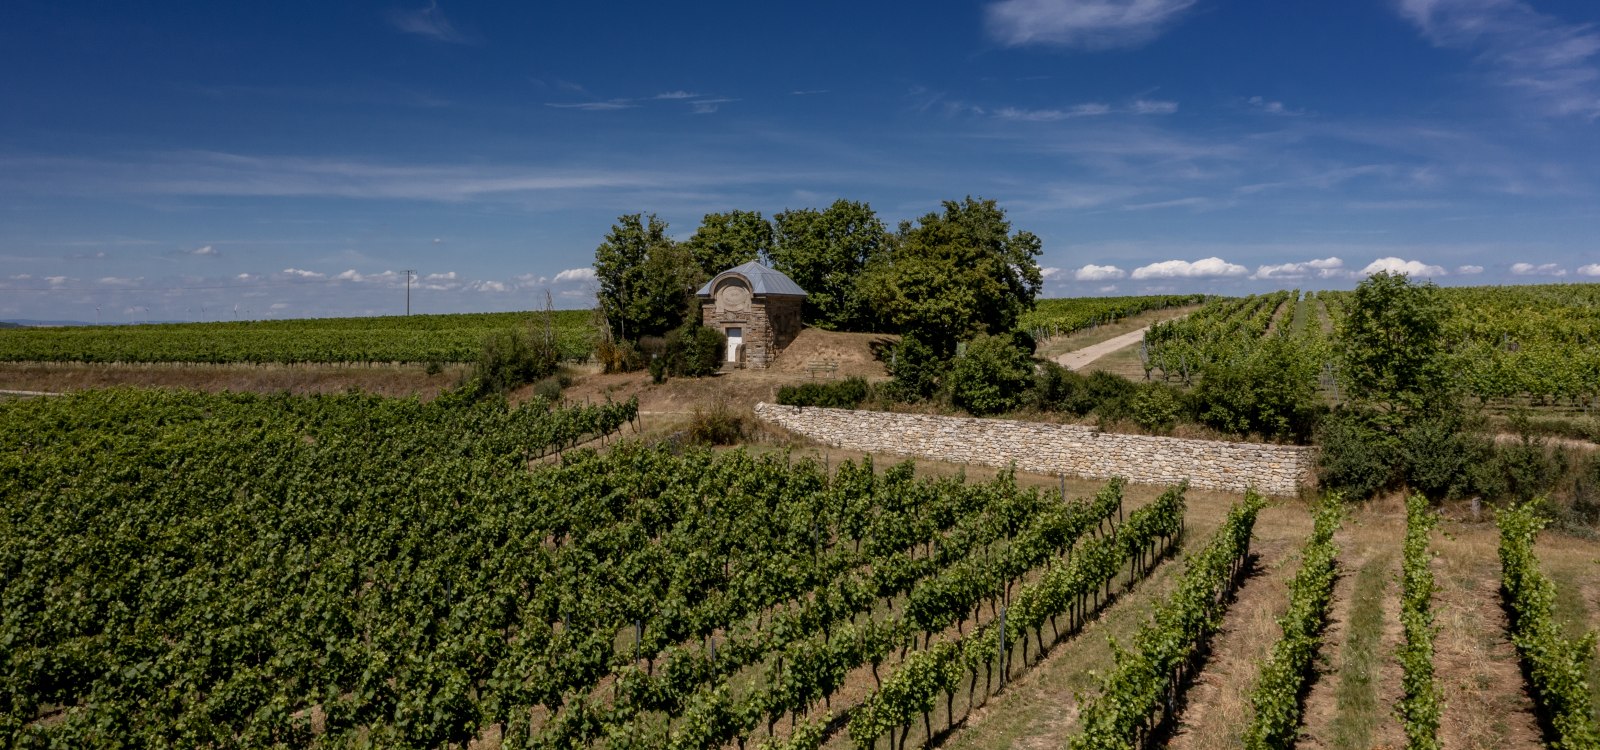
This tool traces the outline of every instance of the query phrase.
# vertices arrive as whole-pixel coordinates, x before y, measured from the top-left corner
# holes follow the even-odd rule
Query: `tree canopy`
[[[887,228],[868,204],[840,199],[824,210],[808,209],[788,210],[775,215],[776,236],[771,255],[773,267],[788,276],[808,292],[804,319],[820,328],[844,330],[873,330],[879,327],[878,318],[857,288],[862,274],[888,251],[889,237]]]
[[[1336,345],[1347,395],[1352,404],[1369,411],[1379,426],[1391,432],[1398,431],[1413,414],[1448,403],[1450,394],[1447,354],[1442,336],[1449,312],[1435,284],[1413,284],[1406,275],[1381,272],[1360,282],[1346,306],[1337,330]]]
[[[968,197],[961,201],[944,201],[942,213],[928,213],[915,223],[902,221],[886,261],[874,265],[862,282],[863,293],[877,314],[892,323],[900,332],[915,337],[947,357],[958,342],[982,334],[997,334],[1011,332],[1021,315],[1031,308],[1042,285],[1042,274],[1035,259],[1041,252],[1040,238],[1025,230],[1012,234],[1010,223],[995,201]]]
[[[598,295],[600,306],[614,336],[624,340],[635,340],[643,336],[659,336],[679,326],[689,317],[691,296],[701,273],[688,252],[666,235],[668,224],[653,215],[636,214],[620,216],[595,252],[595,270],[600,287]]]
[[[707,278],[733,267],[770,255],[773,249],[774,233],[772,225],[758,212],[734,210],[726,213],[710,213],[705,215],[698,230],[685,244],[694,262]]]

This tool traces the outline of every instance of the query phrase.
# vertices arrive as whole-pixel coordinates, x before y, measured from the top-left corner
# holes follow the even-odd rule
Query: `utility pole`
[[[410,301],[412,280],[416,272],[414,269],[406,269],[405,272],[407,276],[406,297],[406,315],[409,316],[411,314],[410,309]]]

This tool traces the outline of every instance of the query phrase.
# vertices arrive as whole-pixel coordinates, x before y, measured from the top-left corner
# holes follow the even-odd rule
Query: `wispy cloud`
[[[1176,113],[1179,107],[1178,102],[1159,100],[1136,99],[1129,107],[1129,111],[1135,114],[1150,115],[1164,115]]]
[[[1472,265],[1463,265],[1458,267],[1455,272],[1460,275],[1474,275],[1483,273],[1485,269],[1480,265]]]
[[[1257,112],[1270,115],[1287,116],[1300,116],[1306,114],[1304,109],[1297,110],[1288,108],[1282,101],[1268,100],[1261,96],[1252,96],[1246,102],[1250,108]]]
[[[217,257],[222,254],[212,245],[206,245],[187,251],[187,254],[194,256],[207,257]]]
[[[793,90],[788,93],[794,96],[804,96],[824,94],[830,92],[830,89],[806,89],[802,90]]]
[[[722,104],[738,101],[738,99],[730,98],[709,98],[690,101],[692,114],[709,114],[717,112]]]
[[[1051,122],[1117,114],[1150,115],[1169,115],[1178,111],[1178,103],[1169,101],[1137,99],[1126,106],[1119,107],[1097,102],[1084,103],[1063,108],[1030,109],[1007,106],[992,110],[993,117],[1003,120],[1027,122]],[[984,114],[983,108],[975,107],[971,110],[977,114]]]
[[[585,111],[612,111],[636,108],[640,105],[632,103],[627,99],[618,100],[564,103],[545,103],[547,107],[563,109],[571,109]]]
[[[474,39],[458,30],[444,15],[439,9],[436,2],[430,2],[427,7],[413,10],[401,9],[391,9],[387,14],[390,24],[400,31],[425,37],[441,42],[460,44],[475,43]]]
[[[1522,261],[1511,265],[1510,270],[1513,275],[1526,276],[1551,276],[1556,277],[1565,276],[1568,271],[1557,263],[1533,264]]]
[[[700,94],[683,90],[675,90],[658,94],[651,98],[658,100],[677,100],[697,98]]]
[[[1158,36],[1195,4],[1196,0],[1000,0],[985,8],[986,24],[991,37],[1008,46],[1041,44],[1093,50],[1138,46]]]
[[[1488,68],[1490,82],[1522,92],[1549,114],[1600,118],[1600,32],[1591,24],[1568,24],[1553,16],[1541,13],[1522,0],[1399,0],[1400,15],[1414,23],[1428,40],[1440,47],[1477,51],[1479,62]]]

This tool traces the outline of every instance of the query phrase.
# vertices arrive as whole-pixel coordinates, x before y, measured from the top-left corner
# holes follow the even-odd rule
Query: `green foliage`
[[[1321,448],[1317,458],[1318,483],[1324,490],[1341,494],[1350,500],[1364,500],[1395,482],[1394,452],[1391,441],[1360,414],[1345,410],[1336,410],[1319,425],[1318,442]]]
[[[1244,734],[1244,747],[1248,750],[1292,750],[1298,738],[1303,706],[1302,701],[1313,673],[1337,573],[1338,548],[1332,540],[1343,518],[1343,505],[1339,497],[1324,499],[1316,511],[1313,533],[1302,550],[1300,568],[1289,584],[1289,609],[1279,620],[1283,634],[1262,666],[1250,699],[1254,714]]]
[[[1152,617],[1136,634],[1132,652],[1116,649],[1116,665],[1102,680],[1099,694],[1082,703],[1080,719],[1081,732],[1068,740],[1071,750],[1131,750],[1146,744],[1148,729],[1156,724],[1155,716],[1173,695],[1179,674],[1191,663],[1218,627],[1247,554],[1256,516],[1266,501],[1250,491],[1243,502],[1234,506],[1223,524],[1202,551],[1190,557],[1174,593],[1158,605]]]
[[[1554,616],[1555,585],[1539,570],[1534,544],[1535,537],[1544,524],[1531,503],[1522,503],[1499,510],[1496,520],[1500,530],[1499,554],[1502,567],[1502,592],[1511,621],[1512,640],[1517,649],[1550,747],[1565,750],[1600,747],[1600,728],[1596,725],[1586,676],[1589,664],[1595,655],[1596,634],[1592,631],[1575,640],[1564,636]]]
[[[770,254],[774,245],[774,227],[758,212],[734,210],[729,212],[706,214],[699,228],[685,244],[691,258],[706,278],[744,263],[757,260]]]
[[[1431,600],[1435,585],[1430,565],[1432,556],[1429,546],[1429,535],[1437,521],[1424,496],[1413,494],[1406,499],[1407,522],[1402,561],[1402,608],[1400,617],[1405,639],[1396,654],[1402,668],[1402,696],[1396,708],[1406,734],[1408,750],[1436,750],[1439,746],[1437,735],[1441,708],[1440,693],[1433,670],[1434,634]]]
[[[852,409],[857,407],[868,398],[869,388],[866,380],[857,376],[834,382],[813,382],[795,386],[781,386],[777,395],[777,402],[782,405]]]
[[[665,363],[668,373],[675,377],[703,377],[720,371],[727,348],[727,338],[724,333],[710,327],[691,322],[667,334],[661,358]]]
[[[1282,335],[1270,335],[1215,359],[1204,367],[1202,377],[1193,394],[1202,424],[1240,436],[1256,434],[1270,440],[1304,441],[1311,436],[1320,408],[1320,398],[1316,390],[1318,362],[1302,341]]]
[[[980,336],[968,342],[964,353],[953,360],[944,378],[953,404],[975,415],[986,415],[1012,410],[1020,404],[1026,390],[1032,383],[1034,373],[1031,359],[1014,344],[1010,335]]]
[[[1411,419],[1400,434],[1398,458],[1403,468],[1405,482],[1410,488],[1436,500],[1459,497],[1484,489],[1478,478],[1481,467],[1489,463],[1495,454],[1494,446],[1489,440],[1474,433],[1457,411],[1447,410]]]
[[[1152,383],[1138,389],[1129,405],[1130,414],[1135,423],[1147,430],[1160,432],[1170,429],[1182,416],[1185,410],[1185,406],[1178,393],[1162,384]]]
[[[944,373],[945,361],[931,348],[914,336],[906,335],[890,351],[890,361],[886,369],[893,379],[891,386],[893,396],[901,400],[913,402],[931,398],[939,390]]]
[[[963,202],[944,201],[943,212],[924,215],[917,223],[903,222],[895,236],[888,262],[874,264],[861,281],[864,296],[878,312],[901,333],[914,336],[944,357],[954,351],[956,343],[982,334],[999,334],[1015,329],[1022,314],[1031,309],[1043,280],[1035,258],[1041,251],[1040,239],[1026,231],[1010,234],[1010,223],[994,201],[967,198]]]
[[[1081,416],[1087,414],[1095,407],[1095,403],[1090,397],[1086,381],[1084,377],[1054,362],[1042,362],[1039,367],[1033,387],[1029,394],[1029,405],[1043,411],[1056,411]]]
[[[650,361],[634,342],[623,340],[603,339],[596,344],[595,353],[604,373],[608,374],[637,371],[647,366]]]
[[[1293,301],[1289,291],[1281,291],[1266,295],[1255,295],[1236,299],[1214,298],[1197,311],[1183,318],[1155,323],[1144,335],[1144,352],[1147,378],[1152,371],[1160,370],[1164,380],[1176,377],[1187,383],[1214,363],[1236,359],[1262,341],[1277,309],[1282,305]]]
[[[689,320],[692,294],[703,276],[687,250],[673,241],[667,234],[668,225],[653,215],[631,214],[619,217],[595,252],[594,267],[599,285],[599,305],[614,338],[635,341],[644,336],[660,336]]]
[[[554,340],[525,329],[513,328],[492,333],[485,339],[481,353],[473,367],[473,379],[480,393],[503,393],[551,375],[556,369],[559,353]]]
[[[807,322],[820,328],[836,330],[880,330],[880,318],[859,290],[859,282],[865,272],[888,253],[889,233],[869,204],[840,199],[824,210],[804,209],[784,211],[774,216],[776,233],[771,252],[772,266],[792,279],[808,293],[803,314]]]
[[[1113,421],[1129,418],[1132,413],[1132,401],[1139,391],[1139,386],[1123,377],[1103,371],[1096,371],[1085,378],[1085,389],[1089,400],[1094,404],[1093,411],[1105,420]]]
[[[1518,502],[1528,503],[1538,496],[1549,494],[1566,474],[1568,467],[1565,453],[1551,449],[1546,440],[1523,431],[1517,440],[1495,446],[1491,480],[1504,495]]]
[[[1443,335],[1449,312],[1438,288],[1431,283],[1415,285],[1404,275],[1381,272],[1364,279],[1344,303],[1336,332],[1336,349],[1340,363],[1340,374],[1348,399],[1361,408],[1373,411],[1375,426],[1392,434],[1398,433],[1411,417],[1449,402],[1451,381]]]

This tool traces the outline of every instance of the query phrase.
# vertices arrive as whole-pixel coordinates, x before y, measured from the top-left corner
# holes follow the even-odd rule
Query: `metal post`
[[[410,301],[412,280],[416,272],[414,269],[405,269],[404,273],[407,275],[406,296],[406,314],[408,317],[411,313]]]

